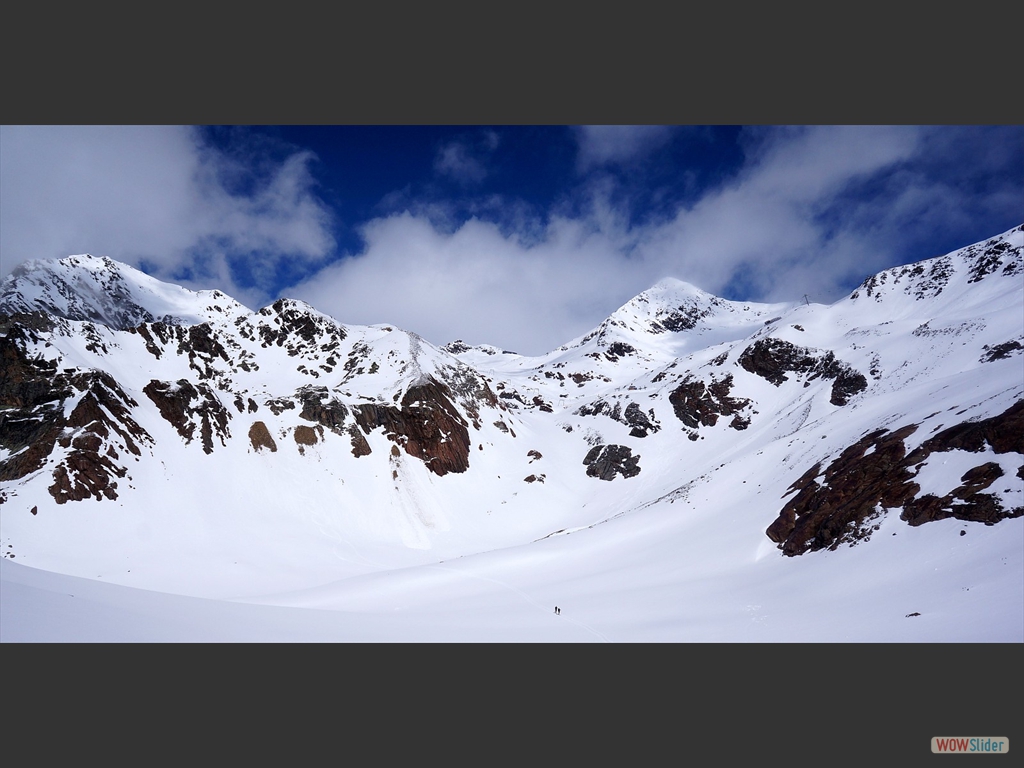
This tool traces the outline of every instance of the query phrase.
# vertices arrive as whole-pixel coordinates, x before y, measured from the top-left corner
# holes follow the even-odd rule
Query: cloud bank
[[[214,148],[195,130],[178,127],[2,127],[0,250],[4,275],[22,260],[88,252],[110,256],[195,288],[219,288],[256,308],[282,295],[300,298],[346,323],[394,323],[439,345],[459,337],[471,344],[487,343],[527,354],[542,354],[588,331],[619,306],[668,275],[728,298],[775,301],[809,298],[822,304],[838,299],[870,273],[909,260],[939,255],[918,250],[938,232],[958,233],[991,221],[1020,223],[1024,152],[1020,127],[817,126],[801,128],[748,128],[741,131],[742,163],[728,175],[657,218],[631,222],[613,167],[659,156],[677,132],[667,127],[612,127],[566,129],[577,143],[577,171],[596,170],[567,182],[567,192],[546,210],[491,189],[455,202],[436,191],[412,194],[413,185],[389,194],[388,214],[346,225],[357,227],[364,245],[354,254],[339,254],[334,236],[337,217],[319,194],[314,154],[294,147],[267,155],[243,144],[231,154]],[[432,171],[468,188],[488,180],[488,164],[502,143],[492,130],[471,138],[461,135],[437,148]]]
[[[368,222],[364,230],[367,247],[359,257],[338,261],[291,290],[293,294],[346,321],[358,323],[392,322],[440,344],[458,337],[470,343],[490,343],[526,354],[542,354],[586,332],[617,307],[666,276],[676,276],[720,295],[741,284],[742,292],[769,300],[795,299],[807,292],[819,300],[836,298],[841,284],[850,274],[886,262],[885,232],[866,233],[828,226],[817,220],[851,183],[890,167],[914,153],[920,132],[912,128],[821,128],[772,137],[758,144],[749,164],[736,178],[666,222],[630,228],[601,187],[593,187],[582,217],[551,216],[541,236],[527,240],[503,233],[497,224],[473,218],[451,233],[438,231],[426,216],[409,212]]]
[[[158,276],[199,287],[220,287],[256,298],[265,282],[259,275],[275,273],[283,261],[298,261],[314,268],[335,247],[330,228],[332,213],[316,195],[309,152],[296,152],[268,168],[265,162],[258,169],[243,156],[230,157],[205,145],[196,129],[178,126],[3,126],[0,130],[0,197],[0,257],[3,276],[22,260],[61,257],[76,253],[103,255],[137,266],[144,263]],[[249,285],[239,285],[233,277],[240,270],[254,276]],[[245,194],[230,190],[247,186]]]

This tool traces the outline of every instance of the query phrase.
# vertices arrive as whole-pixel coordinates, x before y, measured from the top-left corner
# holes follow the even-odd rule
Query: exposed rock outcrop
[[[352,407],[356,423],[368,434],[375,429],[383,427],[386,436],[402,447],[406,453],[423,461],[431,472],[441,476],[450,472],[461,473],[469,468],[470,442],[467,423],[450,399],[451,389],[429,377],[424,382],[410,387],[401,400],[401,408],[382,404],[360,404]]]
[[[253,448],[257,452],[264,448],[268,449],[272,452],[277,452],[277,446],[266,425],[263,421],[256,421],[251,425],[248,435]]]
[[[714,378],[707,384],[688,375],[677,388],[670,393],[669,400],[673,407],[675,415],[689,428],[696,429],[700,426],[715,426],[720,416],[734,416],[729,426],[738,430],[746,429],[750,419],[742,417],[740,413],[750,406],[750,400],[743,398],[734,398],[729,395],[733,385],[733,378],[731,374],[721,379]]]
[[[721,300],[709,296],[706,306],[697,302],[685,303],[673,309],[660,309],[655,312],[655,320],[650,323],[650,329],[656,333],[668,331],[676,333],[694,329],[699,321],[707,317],[713,313],[715,308],[721,305]]]
[[[604,415],[613,420],[631,427],[630,436],[642,438],[659,431],[661,427],[651,408],[646,415],[637,403],[630,401],[623,412],[621,401],[616,400],[613,405],[602,399],[583,405],[576,410],[574,414],[583,416]]]
[[[473,348],[467,344],[463,340],[459,339],[448,343],[442,346],[441,349],[446,352],[453,355],[458,355],[469,351]],[[495,354],[488,350],[484,350],[491,354]]]
[[[480,408],[484,407],[504,409],[504,406],[492,390],[485,379],[470,367],[460,363],[456,365],[443,366],[438,369],[439,383],[447,387],[450,392],[450,398],[462,408],[475,429],[479,430],[481,426]]]
[[[136,455],[142,454],[136,441],[151,442],[151,437],[131,417],[129,409],[138,405],[133,399],[127,396],[113,378],[104,372],[88,371],[77,375],[73,384],[85,391],[69,416],[57,439],[57,444],[68,451],[53,471],[54,483],[48,489],[58,504],[88,498],[103,499],[117,499],[117,478],[126,477],[127,469],[116,462],[120,457],[117,447]]]
[[[365,456],[371,454],[372,450],[364,436],[355,423],[348,426],[347,432],[350,436],[351,446],[353,456],[358,457]]]
[[[277,398],[272,398],[265,401],[264,404],[275,416],[279,416],[283,412],[287,410],[294,410],[296,406],[294,401],[288,397],[281,397]]]
[[[180,356],[188,358],[189,365],[197,374],[200,379],[211,379],[230,368],[232,361],[218,333],[210,323],[202,323],[188,326],[160,321],[154,321],[126,329],[129,333],[138,334],[143,341],[147,350],[159,360],[169,348]]]
[[[1024,344],[1015,340],[1011,340],[1004,343],[995,345],[990,348],[987,344],[983,348],[985,351],[979,362],[992,362],[999,359],[1004,359],[1015,354],[1020,354],[1024,349]]]
[[[930,521],[951,518],[993,525],[1003,519],[1024,515],[1024,509],[1005,510],[997,496],[982,492],[1004,474],[998,463],[988,462],[966,471],[960,478],[961,485],[942,497],[926,494],[907,503],[900,517],[914,527]]]
[[[164,419],[173,425],[187,445],[194,439],[196,428],[198,424],[204,452],[210,454],[213,450],[213,435],[217,436],[223,446],[230,435],[228,425],[231,415],[221,402],[214,391],[202,382],[196,388],[186,378],[174,382],[152,380],[142,390],[154,402]]]
[[[302,406],[300,416],[351,440],[352,454],[357,457],[368,455],[373,452],[365,436],[377,428],[383,428],[387,437],[402,446],[408,454],[424,461],[432,472],[439,475],[464,471],[468,468],[469,444],[468,424],[452,400],[457,396],[450,387],[430,377],[422,383],[409,388],[397,407],[386,403],[343,403],[331,394],[326,387],[307,386],[297,390],[295,397]],[[475,406],[482,404],[497,405],[497,399],[481,379],[455,376],[462,398],[475,407],[469,410],[470,418],[478,418],[479,414]],[[494,423],[507,431],[502,421]],[[477,420],[473,426],[480,428]]]
[[[40,468],[53,450],[57,437],[64,425],[63,402],[74,394],[69,377],[57,373],[57,363],[26,353],[26,345],[37,340],[36,330],[46,331],[52,327],[52,321],[40,313],[0,316],[0,447],[7,449],[9,457],[0,463],[0,481],[19,479]]]
[[[349,415],[349,409],[341,402],[334,397],[330,395],[326,387],[303,387],[295,393],[302,406],[300,417],[307,420],[315,422],[339,435],[346,435],[345,422]]]
[[[878,301],[882,300],[888,287],[900,286],[904,292],[918,300],[932,298],[942,293],[955,273],[954,258],[952,254],[882,271],[871,276],[850,296],[856,300],[862,292]],[[1024,273],[1024,258],[1021,247],[998,237],[969,246],[962,250],[961,257],[967,266],[968,283],[979,282],[992,273],[1010,276]]]
[[[931,453],[959,450],[981,453],[987,444],[997,455],[1012,452],[1024,454],[1024,401],[1019,401],[998,416],[975,422],[964,422],[937,433],[908,454],[904,442],[919,426],[911,423],[893,432],[875,430],[842,452],[822,474],[819,462],[789,487],[788,493],[797,492],[765,533],[779,545],[784,554],[791,556],[870,538],[872,521],[888,509],[903,508],[900,518],[915,526],[933,520],[952,518],[989,524],[1024,515],[1024,506],[1006,510],[997,496],[982,492],[1004,473],[998,464],[986,461],[962,474],[959,486],[941,498],[928,494],[918,498],[921,488],[914,478]]]
[[[305,355],[314,355],[318,352],[333,352],[347,336],[344,327],[314,310],[305,303],[289,299],[279,299],[269,306],[261,309],[258,314],[259,322],[256,330],[264,347],[274,345],[285,348],[290,356]]]
[[[808,386],[810,381],[820,378],[834,380],[830,402],[838,406],[845,405],[851,397],[867,388],[867,379],[847,364],[838,360],[831,350],[818,355],[816,350],[797,346],[778,338],[766,338],[757,341],[742,352],[738,359],[739,365],[746,370],[765,379],[777,387],[789,380],[788,372],[804,377],[804,386]]]
[[[293,435],[296,444],[300,446],[311,446],[318,443],[318,433],[314,428],[302,425],[295,427]]]
[[[582,463],[587,466],[587,475],[608,481],[613,480],[618,474],[627,479],[636,476],[641,470],[638,463],[641,456],[632,456],[632,451],[629,447],[618,445],[596,445],[587,454]]]
[[[58,446],[64,450],[52,473],[54,483],[47,489],[59,504],[88,498],[117,499],[117,479],[125,477],[127,470],[119,461],[123,452],[141,456],[140,443],[152,443],[152,437],[131,417],[131,409],[139,406],[108,373],[92,370],[59,370],[56,363],[27,353],[25,345],[39,340],[38,333],[53,329],[54,321],[36,313],[0,317],[0,446],[9,452],[8,458],[0,463],[0,481],[20,479],[42,468]]]
[[[297,446],[300,455],[305,455],[305,447],[315,445],[319,442],[319,438],[323,436],[324,428],[318,424],[315,428],[303,425],[297,425],[293,432],[293,437]]]
[[[617,362],[620,358],[636,354],[636,349],[630,344],[623,342],[613,342],[605,349],[605,358],[611,362]]]

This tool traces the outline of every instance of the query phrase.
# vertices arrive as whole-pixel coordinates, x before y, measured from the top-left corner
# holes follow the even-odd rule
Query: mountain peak
[[[754,302],[735,302],[724,299],[677,278],[666,277],[632,299],[613,313],[603,325],[611,325],[649,334],[677,333],[691,331],[716,319],[731,315],[735,319],[741,316],[752,321],[762,319],[766,315],[790,306],[789,304],[762,304]]]
[[[655,295],[664,293],[689,294],[697,296],[711,296],[713,295],[690,283],[680,279],[671,276],[662,278],[640,295],[652,294]]]
[[[41,311],[69,320],[99,323],[116,330],[127,330],[145,322],[161,321],[166,323],[187,325],[205,322],[224,311],[234,314],[248,311],[241,304],[219,291],[193,291],[171,283],[165,283],[135,268],[104,256],[78,254],[59,259],[30,260],[18,265],[0,284],[0,312],[8,313]]]

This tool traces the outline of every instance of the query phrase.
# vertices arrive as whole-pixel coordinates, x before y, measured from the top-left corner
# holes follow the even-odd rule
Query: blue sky
[[[0,258],[4,276],[20,261],[88,252],[117,259],[193,288],[219,288],[256,309],[282,295],[301,298],[346,323],[394,323],[439,344],[458,338],[533,354],[543,353],[590,329],[624,302],[667,275],[730,299],[835,301],[880,269],[947,252],[1024,223],[1024,126],[814,126],[4,126],[0,132]]]

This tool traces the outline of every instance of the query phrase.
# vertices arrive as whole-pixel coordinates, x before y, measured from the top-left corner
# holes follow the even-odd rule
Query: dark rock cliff
[[[192,442],[198,424],[204,453],[212,454],[214,434],[224,446],[225,439],[230,437],[228,426],[231,415],[214,392],[204,382],[194,387],[186,378],[174,382],[151,380],[143,390],[156,406],[163,418],[173,425],[187,444]]]
[[[29,354],[27,345],[40,340],[40,334],[52,330],[54,322],[39,312],[25,315],[0,316],[0,436],[0,446],[11,452],[8,458],[0,463],[0,480],[16,480],[43,468],[58,447],[64,449],[52,472],[53,483],[48,490],[58,503],[89,498],[117,499],[117,479],[125,477],[127,470],[120,462],[122,453],[141,455],[140,444],[152,444],[152,437],[131,417],[131,409],[139,406],[108,373],[100,371],[75,369],[59,371],[57,363]]]
[[[639,463],[640,455],[633,456],[632,451],[629,447],[618,445],[596,445],[587,454],[583,460],[583,464],[587,466],[587,475],[608,481],[612,480],[618,475],[627,478],[635,477],[641,470]]]
[[[356,421],[366,434],[383,427],[386,436],[404,449],[407,454],[423,461],[431,472],[441,476],[450,472],[461,473],[469,468],[470,442],[467,423],[450,400],[451,390],[431,377],[423,383],[410,387],[402,398],[400,408],[381,404],[359,404],[352,407]]]
[[[707,384],[690,376],[686,377],[678,387],[670,393],[669,400],[673,407],[675,415],[689,428],[696,429],[700,426],[713,426],[717,423],[719,416],[734,416],[729,426],[738,430],[745,429],[749,424],[749,419],[739,415],[751,405],[748,399],[731,397],[730,393],[733,385],[733,376],[727,375],[721,379],[712,378]]]
[[[914,527],[933,520],[951,518],[988,524],[1024,515],[1024,506],[1006,510],[997,496],[983,492],[1004,473],[997,463],[984,462],[962,474],[960,485],[942,498],[929,494],[918,496],[921,489],[913,477],[932,453],[959,450],[981,452],[988,445],[995,454],[1024,453],[1024,401],[1020,401],[992,419],[961,423],[937,433],[908,454],[904,441],[919,428],[914,423],[893,431],[875,430],[842,452],[822,473],[819,462],[790,486],[788,493],[797,492],[765,532],[785,553],[791,556],[822,549],[836,549],[839,545],[869,538],[874,527],[872,523],[884,510],[903,507],[900,517]],[[1024,479],[1024,465],[1018,473]]]

